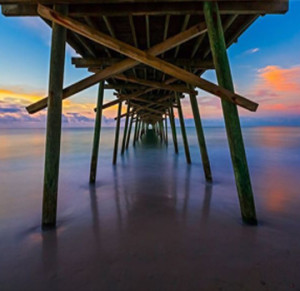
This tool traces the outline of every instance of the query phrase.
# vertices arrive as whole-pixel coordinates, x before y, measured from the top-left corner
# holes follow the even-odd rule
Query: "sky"
[[[300,1],[291,0],[289,12],[283,15],[268,15],[261,17],[229,48],[228,53],[236,92],[258,103],[260,108],[254,113],[239,107],[239,112],[243,126],[272,125],[281,125],[300,126]],[[25,107],[47,95],[48,85],[51,32],[47,25],[38,18],[32,17],[5,17],[0,13],[0,128],[11,127],[45,127],[46,110],[33,115],[27,114]],[[89,127],[94,125],[94,108],[97,95],[97,85],[63,101],[63,127]],[[200,112],[205,126],[217,126],[223,124],[223,118],[220,99],[199,89],[198,100]],[[76,69],[71,64],[71,57],[77,56],[73,49],[67,45],[66,56],[64,87],[90,75],[86,69]],[[112,107],[104,111],[103,126],[112,126],[116,123],[113,119],[116,115],[117,107]],[[187,126],[193,126],[192,113],[188,96],[182,103]],[[211,70],[206,72],[202,77],[216,83],[215,72]],[[105,102],[114,99],[113,90],[105,90]]]

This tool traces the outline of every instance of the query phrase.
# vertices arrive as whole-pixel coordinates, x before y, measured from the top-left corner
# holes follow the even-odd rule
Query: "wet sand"
[[[112,144],[114,132],[107,128],[102,135],[97,182],[94,187],[88,185],[92,130],[65,130],[63,136],[59,193],[58,222],[56,231],[41,232],[40,227],[42,191],[44,139],[43,130],[0,130],[0,137],[0,290],[215,290],[300,290],[300,178],[300,128],[249,128],[244,131],[259,221],[258,227],[242,225],[237,196],[224,128],[205,129],[214,182],[211,186],[205,183],[194,129],[188,129],[193,165],[186,165],[182,144],[179,157],[175,155],[170,139],[168,148],[161,146],[153,148],[138,146],[127,151],[122,159],[119,155],[117,167],[112,167]]]

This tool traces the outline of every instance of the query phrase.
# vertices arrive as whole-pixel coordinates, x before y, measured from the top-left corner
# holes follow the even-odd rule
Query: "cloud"
[[[263,85],[274,90],[287,93],[295,93],[300,91],[300,65],[289,68],[282,68],[278,66],[268,66],[259,70],[258,73]]]
[[[20,108],[14,107],[6,107],[2,108],[2,106],[0,109],[0,113],[13,113],[20,112],[21,110]]]
[[[258,48],[253,48],[248,50],[244,53],[247,54],[253,54],[258,52],[261,50]]]

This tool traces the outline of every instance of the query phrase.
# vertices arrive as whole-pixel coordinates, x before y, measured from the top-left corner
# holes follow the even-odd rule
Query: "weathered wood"
[[[192,94],[190,94],[190,99],[193,115],[198,141],[199,146],[202,159],[203,170],[204,170],[206,180],[210,182],[212,181],[212,177],[210,164],[208,155],[206,145],[203,129],[200,114],[196,97],[196,95]]]
[[[177,140],[176,127],[175,123],[173,107],[170,101],[169,114],[169,118],[172,132],[172,136],[174,147],[175,152],[177,155],[179,151],[178,150],[178,144]]]
[[[142,90],[146,88],[145,86],[142,86],[134,84],[106,84],[104,87],[104,89],[111,90],[122,90],[120,91],[129,90]]]
[[[63,99],[70,97],[75,94],[94,85],[95,84],[112,76],[123,72],[130,69],[139,64],[140,63],[136,61],[129,58],[110,67],[106,68],[99,72],[69,86],[63,90]],[[169,38],[163,42],[154,46],[148,50],[147,49],[147,54],[158,55],[175,47],[197,36],[206,32],[206,24],[199,24],[192,27],[186,31],[178,34]],[[48,96],[26,107],[27,111],[31,114],[35,113],[47,107],[47,102]]]
[[[94,41],[131,58],[137,61],[141,62],[187,83],[190,84],[221,98],[222,100],[226,100],[232,103],[240,106],[251,111],[256,111],[258,104],[246,98],[232,92],[222,87],[216,85],[185,70],[164,61],[158,58],[136,48],[128,44],[111,37],[79,22],[69,17],[60,14],[42,5],[38,5],[38,11],[41,16],[64,26],[69,29]]]
[[[256,214],[252,188],[250,178],[244,145],[237,108],[234,104],[222,100],[222,106],[224,114],[225,122],[232,160],[236,181],[237,188],[240,202],[242,217],[244,221],[249,224],[257,224]],[[205,2],[204,7],[205,18],[207,23],[209,39],[217,77],[219,84],[227,88],[232,91],[234,90],[226,48],[222,25],[217,3],[213,2]]]
[[[185,152],[186,160],[189,165],[191,162],[191,160],[189,148],[186,131],[185,127],[184,118],[182,110],[181,103],[180,99],[177,93],[175,93],[178,109],[178,114],[181,130],[182,136]]]
[[[125,75],[117,74],[119,75],[115,75],[115,78],[123,81],[135,83],[147,86],[152,87],[159,89],[163,89],[171,91],[179,92],[184,93],[190,93],[194,94],[196,92],[193,90],[191,90],[186,87],[187,86],[179,85],[169,85],[161,82],[151,81],[144,79],[137,78],[131,77],[126,77]]]
[[[185,16],[184,21],[182,27],[181,26],[181,31],[185,31],[188,25],[190,18],[190,16],[192,15],[188,14],[186,15]],[[175,50],[174,57],[176,59],[178,55],[180,48],[180,46],[177,46]]]
[[[104,94],[104,81],[100,81],[97,102],[97,107],[95,119],[95,124],[94,133],[93,144],[91,161],[90,172],[90,183],[95,183],[97,170],[98,156],[100,140],[101,125],[102,117],[102,109]]]
[[[113,165],[116,165],[117,159],[118,148],[119,142],[119,140],[120,124],[121,118],[120,118],[122,107],[122,101],[119,102],[118,111],[118,116],[116,124],[115,137],[114,149],[113,156]]]
[[[87,58],[73,57],[72,60],[72,64],[77,68],[87,68],[91,69],[95,68],[99,70],[100,67],[105,66],[110,66],[120,62],[125,59],[119,58]],[[160,58],[165,61],[181,67],[186,67],[194,69],[214,69],[213,63],[212,60],[205,60],[198,58],[192,58],[194,59],[186,58]],[[135,67],[139,69],[144,69],[145,65],[141,64]],[[205,37],[205,34],[201,35]]]
[[[121,155],[123,155],[125,151],[126,143],[126,139],[127,135],[128,127],[130,112],[130,101],[128,101],[127,108],[127,113],[125,121],[123,137],[121,152]]]
[[[66,36],[66,30],[67,29],[53,22],[52,34],[50,68],[49,87],[48,110],[47,119],[46,142],[44,177],[43,198],[42,221],[42,228],[55,227],[56,223],[57,205],[57,194],[58,190],[59,168],[61,135],[62,102],[62,94],[64,71],[65,50]],[[63,5],[55,5],[54,9],[62,14],[67,14],[67,6]]]
[[[70,5],[70,15],[79,17],[88,16],[100,17],[101,16],[116,16],[139,15],[184,15],[188,14],[195,15],[195,14],[199,15],[203,14],[203,5],[202,1],[171,1],[172,4],[161,1],[158,3],[152,2],[149,6],[149,3],[140,3],[135,1],[135,3],[114,3],[110,1],[110,3],[102,3],[97,0],[89,1],[89,5],[80,0],[75,1],[71,0],[51,1],[27,0],[29,1],[19,0],[0,0],[0,4],[2,4],[2,13],[7,16],[37,16],[37,3],[51,4],[60,2],[63,3],[78,4],[76,5]],[[285,13],[288,9],[288,1],[269,0],[267,1],[250,0],[246,1],[227,1],[219,1],[220,13],[225,14],[272,14]]]
[[[129,144],[131,135],[133,120],[134,119],[133,115],[131,115],[130,124],[129,123],[129,128],[126,141],[126,147],[124,148],[128,149]]]

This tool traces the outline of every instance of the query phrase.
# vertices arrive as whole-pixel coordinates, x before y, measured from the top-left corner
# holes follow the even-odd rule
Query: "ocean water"
[[[170,134],[168,148],[163,143],[153,147],[144,147],[140,143],[133,149],[132,144],[123,157],[119,155],[117,165],[112,167],[114,130],[106,128],[102,130],[96,186],[88,184],[93,129],[63,129],[62,140],[58,203],[58,222],[56,231],[42,232],[40,228],[42,196],[45,130],[41,129],[0,129],[0,290],[300,290],[299,268],[300,262],[300,127],[257,127],[243,129],[244,138],[252,181],[259,223],[258,227],[250,227],[242,224],[230,156],[224,128],[206,128],[205,133],[214,181],[212,185],[205,183],[196,135],[193,127],[187,129],[193,165],[186,165],[180,132],[178,128],[180,151],[179,155],[175,155]]]

